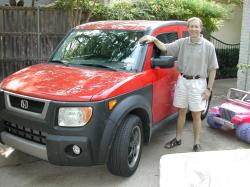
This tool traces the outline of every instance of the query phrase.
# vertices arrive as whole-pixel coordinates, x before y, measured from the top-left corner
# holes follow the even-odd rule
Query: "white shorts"
[[[186,79],[180,75],[179,76],[179,77],[176,84],[174,98],[173,105],[178,108],[189,108],[190,111],[197,112],[202,111],[205,109],[206,105],[206,100],[204,100],[202,99],[202,95],[206,89],[207,85],[207,83],[206,79],[202,78],[196,79],[192,79],[190,80]]]

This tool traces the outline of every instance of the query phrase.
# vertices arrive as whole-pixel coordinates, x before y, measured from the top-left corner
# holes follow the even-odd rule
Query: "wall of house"
[[[225,21],[219,31],[213,33],[212,35],[218,39],[226,43],[231,44],[235,44],[240,43],[240,37],[242,21],[242,8],[238,6],[236,6],[231,16],[230,15],[230,19]]]
[[[242,68],[238,70],[237,81],[237,88],[240,89],[249,91],[250,89],[250,26],[249,22],[250,18],[250,0],[244,0],[243,13],[242,25],[241,34],[240,50],[239,65],[249,66],[249,68]]]

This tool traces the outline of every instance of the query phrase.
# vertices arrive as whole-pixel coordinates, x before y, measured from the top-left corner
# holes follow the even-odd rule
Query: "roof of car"
[[[91,22],[80,25],[76,27],[76,29],[95,30],[146,30],[156,28],[161,26],[176,25],[186,25],[186,22],[184,21],[170,20],[172,21],[159,21],[139,20],[125,20],[127,21],[121,20],[114,20],[112,21],[103,21]]]

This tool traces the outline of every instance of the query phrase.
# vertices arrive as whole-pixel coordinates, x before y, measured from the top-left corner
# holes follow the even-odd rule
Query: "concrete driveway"
[[[135,186],[150,187],[154,187],[159,186],[159,161],[161,157],[166,154],[181,153],[192,151],[193,141],[192,122],[187,122],[183,132],[182,145],[170,150],[164,149],[164,143],[174,137],[175,133],[175,122],[169,124],[153,135],[150,144],[143,146],[142,157],[138,168],[135,174],[129,178],[124,178],[111,175],[108,171],[105,166],[83,167],[64,167],[52,165],[45,161],[33,157],[17,151],[12,152],[11,148],[0,144],[0,186],[26,186],[58,186],[62,187],[75,186],[82,186],[86,187],[90,186],[115,187],[131,187]],[[225,132],[211,129],[206,126],[206,120],[204,120],[201,132],[201,143],[204,151],[217,150],[226,150],[244,148],[249,148],[249,145],[240,141],[234,136]],[[211,106],[217,105],[223,102],[228,88],[232,87],[236,87],[236,79],[228,79],[224,80],[216,80],[214,88],[214,96],[211,103]]]

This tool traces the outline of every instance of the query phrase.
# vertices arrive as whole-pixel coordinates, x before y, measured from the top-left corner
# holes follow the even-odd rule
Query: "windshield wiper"
[[[76,65],[90,66],[93,67],[99,67],[109,69],[113,71],[118,71],[118,70],[112,67],[106,65],[100,64],[92,64],[84,63],[80,63],[78,64],[73,64]]]
[[[66,65],[69,63],[67,61],[63,60],[52,60],[48,62],[63,64]]]

